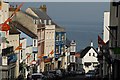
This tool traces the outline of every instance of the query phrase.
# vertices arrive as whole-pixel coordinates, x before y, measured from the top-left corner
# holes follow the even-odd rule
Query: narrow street
[[[79,75],[75,76],[67,77],[61,80],[102,80],[100,79],[96,78],[98,79],[94,78],[85,78],[85,76],[83,75]]]

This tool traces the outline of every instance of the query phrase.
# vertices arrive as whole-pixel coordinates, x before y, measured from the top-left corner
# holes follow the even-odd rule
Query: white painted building
[[[20,64],[26,57],[26,51],[27,43],[27,39],[25,38],[21,38],[20,40],[20,44],[22,44],[22,49],[20,51]]]
[[[103,27],[104,25],[103,30],[103,41],[106,43],[109,39],[109,31],[110,19],[110,12],[105,11],[104,14],[104,23]]]
[[[20,51],[20,57],[19,55],[20,59],[20,63],[25,63],[23,64],[27,66],[26,67],[24,67],[24,69],[20,71],[24,71],[21,73],[25,73],[24,74],[27,79],[27,74],[29,73],[33,73],[33,65],[36,64],[37,66],[37,54],[38,52],[33,50],[35,49],[33,48],[37,45],[32,46],[31,44],[31,46],[27,46],[27,38],[21,38],[20,43],[21,45],[22,43],[22,49]],[[32,41],[34,42],[35,40]],[[35,42],[35,43],[36,43],[37,42]],[[28,69],[28,70],[27,71],[27,69]]]
[[[83,70],[84,68],[85,72],[88,72],[90,70],[94,70],[96,65],[98,65],[97,55],[98,55],[97,51],[95,50],[93,46],[89,46],[87,47],[83,50],[80,52],[80,58],[82,58]]]
[[[7,46],[13,46],[14,53],[18,56],[17,57],[16,68],[15,73],[17,78],[19,75],[19,50],[15,50],[19,45],[20,44],[19,41],[20,37],[20,33],[17,29],[10,25],[11,27],[11,29],[9,31],[9,36],[7,36],[7,39],[9,43],[8,42]]]
[[[8,19],[9,15],[9,4],[5,2],[2,0],[0,2],[0,24],[4,23],[4,21]],[[7,44],[3,41],[1,44],[1,50],[7,47]],[[6,33],[5,31],[0,31],[1,35],[1,37],[5,37],[4,38],[6,37]],[[8,36],[9,34],[10,33],[7,34]],[[1,28],[1,27],[0,26],[0,28]]]

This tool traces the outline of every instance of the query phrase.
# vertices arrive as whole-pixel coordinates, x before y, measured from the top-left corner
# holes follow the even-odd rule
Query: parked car
[[[94,78],[96,75],[95,70],[89,70],[85,75],[86,78]]]
[[[55,80],[56,77],[53,71],[46,71],[48,72],[43,72],[43,76],[44,75],[46,80]]]
[[[84,75],[85,74],[85,70],[84,69],[80,69],[76,71],[76,75]]]
[[[56,76],[60,78],[62,78],[62,74],[61,70],[57,69],[59,70],[56,70]]]
[[[32,80],[43,80],[44,79],[44,75],[41,73],[33,73],[32,76]]]
[[[69,71],[69,76],[75,76],[76,75],[76,71]]]

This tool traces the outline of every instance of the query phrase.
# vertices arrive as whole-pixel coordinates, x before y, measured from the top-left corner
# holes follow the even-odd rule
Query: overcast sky
[[[14,2],[108,2],[112,0],[5,0],[3,1]],[[118,1],[120,0],[116,0],[114,1]]]
[[[32,3],[25,3],[22,7],[23,11],[24,10],[29,7],[34,7],[39,8],[41,4],[46,4],[47,8],[47,14],[51,17],[54,22],[62,27],[64,27],[67,34],[67,38],[70,40],[75,40],[77,44],[77,51],[79,51],[81,49],[85,48],[85,47],[90,45],[91,39],[94,43],[94,47],[97,47],[97,38],[98,34],[100,34],[102,33],[103,21],[103,17],[104,11],[109,11],[109,3],[103,3],[97,2],[99,3],[92,2],[94,3],[87,2],[83,3],[85,2],[76,2],[72,3],[71,1],[71,3],[67,2],[66,3],[62,2],[38,2],[34,3],[30,2]],[[33,42],[29,40],[31,39],[28,39],[28,43]],[[17,3],[11,3],[14,5]]]

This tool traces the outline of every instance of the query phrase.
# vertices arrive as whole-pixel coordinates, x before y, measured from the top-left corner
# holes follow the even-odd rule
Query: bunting
[[[50,53],[52,55],[54,53],[53,49]]]
[[[41,55],[37,57],[41,59],[44,55],[45,54],[41,54]]]
[[[16,51],[17,50],[21,50],[22,48],[22,43],[14,50]]]
[[[0,11],[2,8],[2,2],[0,0]]]
[[[29,63],[32,64],[36,64],[36,62],[37,61],[33,60]]]
[[[29,54],[26,58],[26,59],[30,58],[31,54]]]
[[[10,30],[10,26],[7,24],[7,22],[10,22],[16,13],[16,12],[18,12],[18,10],[20,10],[20,8],[22,7],[23,3],[19,5],[19,6],[14,12],[4,23],[0,24],[0,29],[1,31],[6,31],[6,35],[7,35],[7,31]],[[0,4],[2,4],[1,2]],[[1,5],[0,5],[1,6]],[[1,8],[1,7],[0,8]]]

